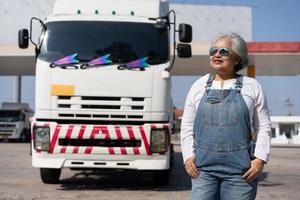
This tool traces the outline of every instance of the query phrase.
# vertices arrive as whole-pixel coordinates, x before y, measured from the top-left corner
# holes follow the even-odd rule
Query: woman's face
[[[237,65],[239,60],[238,57],[232,50],[231,40],[228,38],[222,38],[218,39],[212,47],[217,49],[212,49],[212,54],[214,54],[215,55],[210,55],[210,64],[213,69],[217,72],[229,74],[233,74],[234,72],[234,66],[236,63]],[[229,52],[225,52],[228,50],[229,50]]]

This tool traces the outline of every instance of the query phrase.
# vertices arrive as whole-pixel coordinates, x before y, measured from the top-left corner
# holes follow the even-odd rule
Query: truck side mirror
[[[18,42],[19,48],[23,49],[28,48],[29,42],[29,37],[28,30],[26,29],[21,29],[20,31],[19,29],[18,36]]]
[[[192,26],[188,24],[182,24],[184,23],[180,24],[179,25],[179,40],[180,42],[189,43],[192,41]]]
[[[184,44],[180,43],[178,44],[177,45],[177,53],[178,57],[183,58],[188,58],[192,56],[191,49],[191,45],[187,44]]]

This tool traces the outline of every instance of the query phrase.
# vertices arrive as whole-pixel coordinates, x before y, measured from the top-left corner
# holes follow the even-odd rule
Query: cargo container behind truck
[[[173,108],[171,94],[171,71],[175,57],[175,47],[180,57],[191,57],[191,47],[188,43],[192,41],[192,27],[187,24],[180,24],[177,31],[175,12],[169,9],[169,1],[162,0],[57,0],[52,14],[44,21],[35,18],[31,19],[31,31],[34,22],[39,22],[41,26],[41,34],[38,42],[32,41],[32,32],[25,29],[19,30],[19,47],[27,48],[29,39],[36,47],[36,111],[32,124],[32,165],[40,169],[41,178],[44,183],[58,183],[62,168],[81,169],[107,169],[140,170],[153,171],[155,182],[164,184],[168,182],[171,167],[173,149],[170,140],[173,129]],[[179,40],[184,43],[176,44],[175,32],[179,32]],[[173,39],[171,43],[171,34]]]

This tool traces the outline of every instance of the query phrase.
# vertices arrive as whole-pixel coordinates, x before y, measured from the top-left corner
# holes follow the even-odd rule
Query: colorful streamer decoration
[[[67,56],[54,62],[55,65],[63,65],[72,64],[79,63],[79,59],[78,61],[75,57],[79,56],[77,55],[79,54],[75,53],[69,56]]]
[[[112,63],[111,59],[110,61],[108,57],[110,56],[110,54],[106,54],[106,55],[100,57],[93,60],[89,62],[88,61],[88,65],[92,66],[96,65],[100,65]]]
[[[149,67],[149,64],[145,61],[147,61],[148,57],[143,57],[145,58],[141,58],[130,62],[125,65],[129,68],[144,68]]]

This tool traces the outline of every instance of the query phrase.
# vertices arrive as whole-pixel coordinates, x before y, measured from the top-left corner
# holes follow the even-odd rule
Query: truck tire
[[[156,171],[154,171],[153,178],[156,185],[162,185],[160,186],[167,185],[169,183],[170,175],[172,169],[174,165],[174,147],[172,143],[170,146],[170,169],[166,170]]]
[[[41,180],[44,182],[42,183],[51,184],[58,184],[59,182],[60,175],[61,173],[61,169],[45,168],[40,168],[40,172]]]
[[[29,130],[25,129],[24,129],[21,134],[20,137],[21,142],[29,142],[30,140],[30,134]]]
[[[169,182],[170,174],[170,170],[164,170],[160,171],[154,171],[153,177],[154,181],[155,184],[157,185],[164,186],[162,185],[167,185]]]

